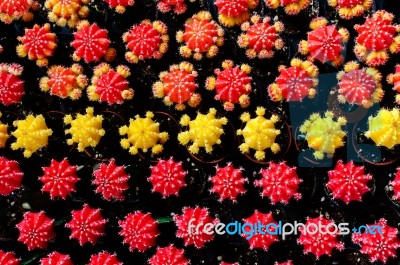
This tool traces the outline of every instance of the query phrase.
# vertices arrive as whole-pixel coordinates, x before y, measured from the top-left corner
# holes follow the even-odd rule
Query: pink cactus
[[[139,60],[143,60],[152,58],[156,59],[160,59],[163,55],[168,49],[168,45],[169,37],[167,33],[168,29],[164,23],[160,21],[156,21],[152,22],[148,20],[144,20],[139,24],[132,27],[129,32],[126,32],[123,36],[123,41],[126,43],[126,47],[129,51],[124,55],[128,62],[133,63],[138,63]]]
[[[184,252],[184,250],[176,248],[176,247],[171,244],[172,245],[170,245],[166,247],[158,248],[155,254],[149,259],[148,263],[151,265],[187,265],[189,264],[189,260],[185,257]]]
[[[322,215],[313,219],[308,217],[304,227],[301,226],[299,227],[300,235],[297,242],[304,247],[304,254],[312,253],[316,258],[318,260],[321,256],[326,255],[331,256],[333,249],[342,250],[344,249],[344,244],[337,239],[338,231],[335,232],[330,229],[334,223],[334,221],[326,219]],[[320,227],[325,226],[326,231],[318,230],[319,224],[322,226]]]
[[[79,179],[76,173],[78,167],[74,166],[71,166],[66,158],[59,162],[53,159],[52,159],[49,167],[42,167],[44,175],[38,179],[43,183],[42,191],[50,194],[51,199],[58,197],[65,199],[70,192],[75,192],[75,184]]]
[[[153,219],[149,213],[143,213],[139,211],[136,211],[127,215],[124,220],[119,221],[119,225],[121,229],[120,234],[123,238],[123,244],[129,244],[129,250],[132,251],[137,250],[141,252],[146,250],[154,245],[156,241],[156,237],[158,236],[159,232],[157,225],[157,221]]]
[[[66,254],[62,254],[58,252],[53,252],[48,255],[40,260],[40,265],[74,265],[69,255]]]
[[[105,200],[109,201],[113,199],[118,200],[123,200],[124,198],[123,192],[129,188],[128,183],[130,176],[126,174],[125,170],[123,166],[117,166],[114,159],[111,159],[108,165],[104,163],[100,164],[98,169],[93,172],[94,179],[92,180],[92,184],[96,186],[95,193],[100,193]]]
[[[352,61],[345,64],[344,71],[339,72],[337,76],[339,80],[339,93],[338,100],[342,103],[347,102],[351,104],[361,105],[367,108],[371,106],[375,103],[379,102],[383,99],[384,92],[382,88],[381,81],[382,77],[379,71],[373,68],[365,68],[359,69],[359,64],[353,61]]]
[[[393,181],[389,182],[389,184],[393,190],[394,193],[392,199],[400,201],[400,168],[397,168],[397,172]]]
[[[210,90],[216,89],[216,94],[215,99],[224,102],[224,109],[228,111],[232,111],[234,109],[234,105],[239,103],[241,107],[246,108],[250,103],[250,99],[248,95],[251,91],[251,83],[252,79],[249,75],[251,71],[251,67],[246,64],[240,66],[234,66],[233,62],[229,60],[225,60],[222,64],[223,70],[217,69],[214,70],[216,77],[211,77],[207,78],[206,83],[206,88]]]
[[[272,204],[280,202],[286,204],[293,198],[297,200],[302,197],[298,190],[299,185],[302,181],[297,175],[295,167],[289,167],[285,161],[278,164],[273,162],[269,162],[269,167],[260,171],[262,178],[254,181],[254,186],[262,188],[261,197],[267,196],[270,200]]]
[[[18,39],[22,44],[17,46],[17,52],[19,56],[24,57],[28,56],[28,59],[32,60],[36,60],[37,65],[41,67],[47,66],[48,62],[47,58],[53,56],[57,43],[56,45],[57,40],[56,35],[50,31],[50,24],[46,24],[41,27],[39,25],[35,24],[33,28],[30,29],[26,28],[25,33],[23,37],[18,37]]]
[[[112,8],[115,9],[116,12],[121,14],[125,12],[127,6],[133,6],[135,2],[135,0],[102,0],[105,2]]]
[[[38,213],[30,212],[26,212],[23,217],[22,221],[16,225],[19,231],[19,235],[18,240],[26,245],[29,251],[38,248],[44,249],[47,248],[49,241],[55,237],[55,234],[53,228],[53,224],[54,220],[46,216],[46,214],[42,211]]]
[[[111,254],[107,252],[103,251],[104,252],[99,252],[101,253],[91,255],[88,265],[122,265],[123,263],[119,261],[116,255],[115,254]]]
[[[22,102],[20,101],[25,92],[24,89],[24,82],[18,77],[22,74],[23,66],[16,64],[10,64],[0,63],[0,91],[1,89],[0,97],[0,101],[2,104],[7,106],[13,104]]]
[[[201,248],[208,242],[213,240],[214,234],[210,234],[204,233],[204,225],[209,224],[215,224],[219,222],[218,220],[211,217],[207,209],[196,206],[195,208],[185,207],[182,210],[182,215],[174,215],[173,219],[178,229],[177,228],[176,236],[183,239],[185,246],[193,245],[197,248]],[[196,229],[197,225],[200,228]],[[190,223],[191,227],[188,227]]]
[[[153,84],[153,95],[158,98],[163,98],[165,104],[169,106],[176,103],[175,108],[178,110],[183,110],[186,108],[185,103],[192,107],[196,107],[200,103],[201,99],[200,95],[195,92],[199,85],[196,82],[197,72],[194,70],[193,65],[187,62],[183,62],[178,65],[171,65],[169,71],[161,72],[159,76],[161,80]]]
[[[201,60],[203,57],[203,52],[209,58],[213,57],[217,54],[218,50],[218,46],[222,46],[224,41],[223,37],[224,33],[223,29],[214,21],[213,21],[210,13],[205,11],[201,11],[193,16],[185,22],[185,27],[184,31],[177,31],[176,38],[179,43],[184,43],[184,45],[180,47],[180,53],[183,57],[188,58],[192,56],[196,60]]]
[[[375,234],[364,231],[363,233],[352,233],[352,240],[355,244],[359,244],[361,247],[361,252],[368,255],[371,262],[379,261],[385,263],[386,263],[389,258],[397,258],[396,250],[400,247],[400,241],[398,238],[399,229],[387,225],[387,220],[383,218],[377,222],[373,224],[375,227]],[[373,225],[366,225],[367,229]]]
[[[218,9],[218,18],[221,24],[227,27],[231,27],[236,25],[240,25],[246,21],[250,19],[250,10],[254,9],[258,6],[259,2],[258,0],[215,0],[215,4]]]
[[[77,32],[74,33],[74,40],[71,44],[75,51],[73,55],[74,60],[78,61],[82,58],[87,64],[94,61],[99,61],[107,52],[109,46],[111,42],[108,36],[107,30],[101,28],[96,24],[90,24],[86,21],[83,21],[78,24],[77,28]],[[111,58],[106,57],[106,60]]]
[[[105,225],[107,222],[107,220],[103,218],[101,214],[100,209],[94,209],[85,204],[81,210],[76,210],[72,211],[72,220],[65,225],[67,228],[71,229],[71,233],[70,238],[77,239],[80,245],[82,246],[87,243],[96,244],[99,238],[104,235]]]
[[[125,102],[125,100],[131,100],[134,95],[134,90],[129,87],[129,83],[126,77],[130,76],[130,70],[127,66],[121,65],[117,66],[116,70],[112,69],[111,66],[105,63],[102,63],[94,68],[94,75],[91,80],[91,84],[87,90],[88,96],[91,101],[95,101],[106,102],[110,105],[115,104],[121,104]]]
[[[176,162],[171,158],[167,160],[160,160],[155,166],[151,167],[151,174],[148,180],[152,184],[153,188],[153,192],[158,192],[165,198],[171,195],[178,195],[181,188],[185,186],[185,176],[187,175],[187,171],[184,171],[182,167],[182,162]]]
[[[157,6],[158,10],[164,13],[166,13],[172,11],[176,14],[183,14],[187,9],[187,5],[185,4],[185,0],[159,0],[157,4]],[[195,0],[189,0],[192,2]]]
[[[246,54],[248,58],[253,58],[257,57],[261,59],[270,58],[274,55],[275,52],[274,49],[279,50],[283,48],[284,44],[283,40],[278,36],[284,29],[284,25],[279,20],[273,24],[270,23],[271,20],[270,17],[265,17],[261,20],[260,16],[254,16],[251,18],[251,22],[246,22],[241,25],[241,28],[243,32],[238,38],[238,45],[243,48],[246,48]]]
[[[250,227],[246,227],[245,230],[248,233],[242,233],[241,236],[247,239],[249,244],[251,249],[260,248],[267,251],[271,245],[275,242],[279,241],[278,235],[274,233],[276,232],[274,227],[264,228],[262,229],[263,233],[259,233],[257,227],[257,234],[254,230],[250,232]],[[252,224],[253,228],[259,223],[265,225],[272,224],[279,225],[274,219],[271,212],[265,214],[257,210],[256,209],[250,217],[242,219],[244,223]],[[248,239],[249,233],[254,233],[252,237]],[[266,231],[267,228],[269,232]]]
[[[1,250],[0,251],[0,264],[9,265],[18,265],[20,264],[20,260],[17,258],[16,258],[14,253],[12,252],[5,252]]]
[[[306,97],[311,98],[315,96],[316,92],[315,88],[318,82],[316,77],[318,74],[318,68],[313,64],[309,61],[302,61],[296,58],[291,60],[291,67],[280,66],[279,69],[280,73],[275,82],[268,87],[268,92],[271,100],[276,101],[280,101],[284,99],[288,101],[302,101]]]
[[[326,185],[328,189],[332,192],[333,198],[341,200],[347,204],[353,201],[361,201],[364,194],[370,191],[368,184],[372,179],[372,175],[364,173],[364,166],[355,166],[352,160],[344,165],[342,161],[343,160],[339,160],[336,165],[334,170],[330,170],[328,173],[329,180]]]
[[[400,104],[400,64],[397,64],[395,68],[395,72],[387,76],[387,82],[392,85],[393,85],[393,90],[397,92],[396,99],[396,103],[399,104]]]
[[[389,58],[389,53],[396,53],[400,52],[400,36],[398,33],[400,30],[400,26],[391,24],[394,18],[394,15],[384,10],[379,10],[370,17],[366,19],[365,23],[361,25],[355,25],[354,29],[358,32],[358,36],[356,39],[356,45],[354,51],[358,59],[373,67],[379,66],[385,64]]]
[[[23,173],[20,169],[19,164],[17,161],[12,160],[8,160],[8,159],[4,157],[0,157],[0,195],[6,196],[10,194],[14,191],[20,188],[22,179],[24,174]]]
[[[248,180],[242,176],[242,168],[234,168],[230,162],[224,168],[220,168],[216,165],[216,174],[208,179],[213,183],[213,186],[209,192],[217,193],[219,197],[220,201],[227,199],[232,201],[236,203],[237,196],[245,193],[244,183]]]

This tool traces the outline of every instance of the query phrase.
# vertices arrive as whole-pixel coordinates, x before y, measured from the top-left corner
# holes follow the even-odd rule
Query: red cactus
[[[224,102],[224,106],[225,110],[230,111],[234,109],[234,104],[238,103],[243,107],[247,107],[250,103],[250,99],[248,95],[251,91],[251,82],[252,78],[249,76],[251,69],[249,65],[244,64],[239,67],[239,66],[234,67],[233,62],[229,60],[225,60],[222,64],[223,70],[215,69],[216,78],[212,77],[207,78],[206,83],[206,88],[210,90],[215,89],[216,93],[215,99]]]
[[[392,53],[396,53],[400,52],[400,40],[399,42],[400,35],[396,32],[399,31],[399,25],[393,25],[392,22],[394,18],[394,15],[384,10],[380,10],[373,14],[372,17],[367,18],[364,24],[360,25],[355,25],[355,29],[358,33],[358,37],[356,39],[356,45],[354,50],[357,58],[364,62],[368,65],[373,67],[382,65],[386,63],[389,57],[388,50]]]
[[[27,56],[31,60],[36,60],[37,65],[41,67],[43,66],[47,66],[48,62],[47,58],[53,55],[56,47],[56,35],[50,31],[50,24],[46,24],[41,27],[35,24],[32,29],[25,28],[25,33],[23,37],[18,37],[18,39],[22,44],[17,47],[17,52],[19,56],[23,57]]]
[[[292,197],[297,200],[302,197],[298,191],[298,187],[302,180],[298,178],[295,167],[289,167],[284,160],[283,162],[277,164],[273,162],[269,162],[269,166],[267,169],[263,169],[259,172],[262,176],[262,179],[254,181],[254,185],[262,188],[261,196],[267,196],[270,200],[272,204],[280,202],[286,204],[287,204]]]
[[[212,20],[212,17],[210,13],[203,11],[194,15],[189,19],[185,23],[185,30],[177,32],[176,38],[179,43],[184,43],[184,45],[180,47],[180,53],[183,57],[187,58],[193,55],[194,59],[198,60],[202,59],[204,53],[210,58],[215,56],[218,51],[218,46],[222,46],[224,41],[223,36],[224,33],[222,29],[216,22]]]
[[[104,163],[100,164],[98,169],[93,172],[94,180],[93,178],[92,182],[96,187],[95,193],[100,193],[105,200],[109,201],[113,199],[119,200],[123,200],[124,198],[123,192],[129,188],[128,183],[130,176],[126,174],[125,170],[123,166],[116,166],[114,159],[111,159],[108,165]]]
[[[110,41],[108,35],[107,30],[101,28],[96,24],[90,24],[86,21],[79,23],[77,27],[78,31],[74,33],[74,41],[70,44],[75,50],[74,55],[73,53],[74,60],[79,61],[82,57],[87,64],[94,61],[99,61],[106,53],[110,44]]]
[[[111,254],[107,252],[103,251],[103,252],[97,254],[91,255],[90,261],[89,261],[88,265],[122,265],[123,263],[119,261],[116,255],[115,254]]]
[[[200,95],[195,93],[196,89],[198,88],[198,84],[196,82],[197,72],[194,70],[193,65],[187,62],[183,62],[178,65],[172,65],[168,72],[161,72],[159,76],[160,80],[153,85],[153,93],[155,97],[160,98],[164,98],[164,103],[169,106],[169,105],[176,104],[175,108],[179,110],[185,109],[185,103],[192,107],[196,107],[200,103],[201,99]]]
[[[230,263],[222,261],[219,265],[238,265],[240,264],[236,262],[234,263]]]
[[[24,82],[19,77],[21,74],[23,69],[21,65],[15,64],[10,64],[0,63],[0,91],[1,89],[0,97],[0,101],[2,104],[7,106],[12,104],[21,102],[21,99],[25,92],[24,89]]]
[[[5,23],[9,24],[14,20],[16,20],[22,17],[23,21],[28,21],[32,20],[33,16],[29,11],[31,7],[36,6],[35,2],[31,0],[21,0],[17,3],[13,0],[1,0],[0,3],[0,20]]]
[[[223,168],[216,167],[216,174],[212,177],[210,177],[210,181],[212,182],[213,186],[210,191],[218,194],[221,201],[225,199],[228,199],[236,202],[237,196],[240,194],[244,194],[245,192],[244,183],[248,180],[242,176],[242,169],[240,168],[238,169],[233,167],[231,163],[229,163]]]
[[[69,97],[74,100],[80,98],[82,94],[82,91],[86,86],[88,82],[87,77],[83,73],[83,69],[79,64],[74,64],[70,67],[59,66],[57,65],[53,66],[48,69],[48,77],[43,77],[40,81],[40,86],[41,90],[45,92],[49,91],[51,95],[54,95],[63,98]]]
[[[339,160],[336,165],[334,170],[330,170],[328,173],[329,180],[326,185],[328,189],[332,192],[334,198],[341,200],[347,204],[353,201],[362,201],[362,196],[370,190],[367,184],[372,179],[372,175],[368,174],[364,174],[364,166],[355,166],[352,160],[344,165],[342,161],[343,160]]]
[[[375,234],[364,231],[363,233],[352,233],[352,240],[355,244],[359,244],[361,247],[361,252],[368,255],[371,262],[380,261],[384,263],[390,258],[397,258],[396,250],[400,247],[400,241],[398,238],[399,229],[387,225],[387,220],[382,217],[379,221],[373,224],[375,227]],[[372,225],[366,225],[368,231]]]
[[[328,25],[328,20],[322,17],[317,17],[311,21],[310,26],[312,31],[308,33],[308,40],[302,40],[299,45],[299,51],[304,55],[310,54],[310,60],[318,60],[323,63],[330,62],[335,66],[338,66],[342,64],[343,60],[341,53],[344,48],[344,44],[348,41],[349,37],[349,32],[344,28],[338,28],[334,25]]]
[[[16,258],[14,253],[12,252],[5,252],[1,250],[0,251],[0,264],[9,265],[18,265],[20,264],[20,260],[17,258]]]
[[[318,73],[318,68],[313,64],[309,61],[302,61],[298,59],[292,59],[290,67],[280,66],[279,69],[280,73],[275,82],[268,87],[268,91],[270,98],[274,101],[280,101],[284,99],[288,101],[302,101],[306,97],[311,98],[315,96],[316,92],[315,86],[317,85],[317,81],[316,77]]]
[[[259,2],[258,0],[216,0],[215,3],[218,9],[218,14],[219,14],[218,18],[221,24],[227,27],[231,27],[235,25],[240,25],[244,22],[250,19],[250,13],[249,11],[256,8]]]
[[[395,73],[389,74],[387,77],[387,81],[388,83],[393,85],[393,90],[397,92],[398,93],[396,96],[396,103],[399,104],[400,104],[400,64],[397,64],[395,68]]]
[[[105,2],[112,8],[113,8],[117,11],[116,12],[121,14],[125,12],[127,6],[133,6],[135,2],[135,0],[102,0]]]
[[[262,229],[263,233],[253,233],[256,231],[252,231],[253,235],[251,238],[247,239],[248,238],[251,227],[246,227],[245,230],[249,233],[243,233],[240,235],[248,240],[251,249],[257,248],[261,248],[266,251],[273,243],[278,241],[279,239],[277,234],[275,234],[275,227],[268,227],[269,234],[266,230],[267,228]],[[259,223],[266,225],[271,224],[279,225],[274,219],[271,212],[265,214],[256,210],[255,210],[253,214],[249,217],[243,219],[243,222],[250,224],[254,227]],[[259,228],[258,227],[257,232]]]
[[[124,220],[119,221],[119,225],[121,229],[119,234],[124,238],[123,241],[124,244],[129,244],[129,250],[132,251],[137,250],[141,252],[146,250],[154,245],[156,241],[156,237],[158,236],[159,232],[156,219],[155,221],[151,216],[150,213],[145,213],[138,211],[136,211],[127,215]]]
[[[40,261],[40,265],[74,265],[69,255],[65,254],[62,254],[58,252],[53,252],[48,255],[48,256],[41,259]]]
[[[16,225],[19,231],[19,235],[18,240],[26,245],[29,251],[37,248],[46,249],[49,241],[55,237],[55,234],[53,228],[53,224],[54,220],[46,216],[46,214],[42,211],[38,213],[30,212],[26,212],[23,217],[22,221]]]
[[[198,207],[193,208],[185,207],[182,210],[182,215],[174,215],[173,219],[178,229],[176,233],[176,236],[183,239],[185,246],[193,245],[197,248],[200,248],[204,246],[204,244],[210,241],[214,238],[214,233],[210,234],[204,233],[203,226],[209,223],[214,224],[219,223],[218,219],[215,219],[210,216],[208,210],[197,206]],[[190,223],[191,227],[188,227]],[[198,229],[195,228],[198,227]]]
[[[44,175],[38,179],[43,183],[42,192],[49,192],[51,198],[59,197],[65,199],[68,194],[75,191],[75,184],[79,179],[76,173],[78,167],[74,166],[71,166],[66,158],[59,162],[53,159],[52,159],[49,167],[42,167]]]
[[[324,63],[327,61],[332,61],[336,60],[339,56],[342,49],[342,36],[337,31],[335,25],[328,25],[330,26],[320,27],[309,33],[308,34],[308,41],[309,43],[308,48],[312,57]]]
[[[71,221],[66,224],[67,228],[71,229],[71,233],[70,237],[78,240],[81,246],[87,243],[96,244],[99,238],[104,235],[105,224],[107,223],[107,220],[103,218],[101,214],[100,209],[94,209],[85,204],[81,210],[76,210],[72,211],[72,217]]]
[[[331,231],[333,230],[328,228],[335,222],[322,217],[324,216],[320,216],[315,218],[307,218],[307,220],[304,227],[301,226],[299,227],[300,235],[297,242],[304,247],[304,254],[312,253],[318,260],[322,255],[326,255],[330,256],[333,250],[334,249],[343,250],[345,245],[337,240],[338,230],[335,234]],[[319,223],[321,226],[325,226],[326,231],[319,230]]]
[[[309,6],[311,2],[311,0],[264,0],[264,1],[268,8],[275,9],[276,9],[280,6],[284,9],[285,13],[289,15],[296,15],[298,14]]]
[[[400,201],[400,168],[397,168],[397,172],[393,181],[389,182],[389,184],[392,188],[394,193],[392,199]]]
[[[341,18],[346,19],[351,19],[354,17],[360,16],[370,9],[372,9],[371,8],[373,4],[373,0],[328,0],[328,5],[329,5],[335,8]]]
[[[260,16],[253,16],[251,19],[252,25],[250,22],[246,22],[241,25],[241,28],[244,33],[239,36],[237,41],[240,47],[246,48],[246,53],[247,57],[252,58],[258,57],[259,59],[270,58],[274,55],[274,49],[279,50],[283,48],[284,44],[281,38],[279,38],[279,34],[284,30],[284,24],[278,21],[273,24],[270,24],[271,19],[269,17],[265,17],[261,20]]]
[[[400,65],[396,65],[395,69],[395,73],[388,76],[388,83],[392,84],[394,85],[393,90],[394,90],[399,93],[400,93]]]
[[[17,161],[9,160],[8,159],[4,157],[0,157],[0,195],[6,196],[8,195],[15,190],[20,188],[22,179],[24,174],[23,173],[20,169],[19,164]]]
[[[171,244],[171,245],[162,248],[158,248],[155,254],[149,259],[148,263],[151,265],[187,265],[189,264],[189,260],[184,256],[184,250],[176,248],[176,247]]]
[[[93,101],[107,102],[109,105],[116,104],[122,104],[125,100],[129,100],[133,98],[134,94],[134,90],[129,87],[129,83],[126,77],[130,76],[130,71],[128,67],[123,65],[118,65],[115,71],[107,63],[102,63],[95,67],[94,71],[94,75],[91,81],[92,85],[88,87],[87,91],[89,99]]]
[[[159,192],[165,198],[171,195],[178,195],[181,188],[185,186],[185,177],[188,171],[184,171],[182,167],[182,162],[176,162],[171,158],[167,160],[160,160],[155,166],[151,167],[151,174],[148,180],[152,184],[154,192]]]
[[[356,64],[352,67],[350,66],[354,62],[350,62],[345,65],[345,72],[338,73],[339,85],[339,94],[338,98],[341,103],[347,102],[351,104],[363,105],[365,107],[370,107],[374,103],[381,101],[384,93],[382,89],[380,81],[381,79],[381,75],[376,69],[370,68],[358,69],[358,64]]]
[[[136,63],[140,60],[143,60],[152,58],[156,59],[160,59],[165,52],[167,51],[169,38],[167,33],[168,29],[166,25],[160,21],[156,21],[152,22],[148,20],[144,20],[139,24],[132,27],[129,32],[126,32],[123,36],[123,41],[128,44],[125,45],[129,51],[125,54],[125,58],[131,63]]]
[[[159,0],[159,3],[158,1],[157,6],[158,10],[164,13],[166,13],[172,11],[177,14],[183,14],[187,9],[187,5],[185,4],[185,0]],[[195,0],[191,0],[192,2]]]

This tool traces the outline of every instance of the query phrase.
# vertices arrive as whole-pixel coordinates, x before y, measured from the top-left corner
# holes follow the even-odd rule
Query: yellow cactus
[[[400,144],[400,116],[399,114],[400,110],[397,108],[391,109],[393,110],[383,109],[379,110],[378,114],[374,117],[369,117],[369,126],[368,130],[365,134],[365,136],[371,139],[379,146],[384,146],[390,149],[392,149],[395,145]]]
[[[129,127],[127,126],[122,126],[119,131],[121,135],[127,135],[127,138],[121,140],[121,146],[125,149],[129,149],[129,152],[133,155],[137,155],[139,148],[144,152],[151,148],[152,154],[158,154],[162,152],[163,148],[162,144],[166,142],[169,136],[167,132],[160,132],[159,128],[160,124],[153,121],[154,114],[150,111],[146,113],[145,118],[142,118],[138,115],[135,116],[135,119],[130,119]]]
[[[329,157],[332,157],[336,149],[344,145],[343,139],[346,134],[341,127],[347,123],[345,118],[339,117],[335,122],[333,113],[329,111],[324,113],[324,117],[317,113],[312,114],[308,120],[306,120],[300,128],[300,132],[306,134],[306,139],[309,147],[315,150],[314,155],[315,159],[323,159],[325,154]]]
[[[0,120],[0,148],[4,148],[9,137],[7,130],[8,128],[7,124],[3,124]],[[0,111],[0,116],[1,118],[2,114]]]
[[[35,116],[29,115],[23,120],[14,121],[13,125],[18,128],[11,134],[16,138],[16,142],[11,144],[11,149],[14,150],[21,149],[25,149],[23,154],[27,158],[31,157],[32,154],[38,150],[48,145],[48,137],[52,135],[52,130],[48,128],[42,115]]]
[[[71,126],[70,129],[65,130],[65,134],[70,134],[72,137],[66,141],[68,145],[78,144],[77,149],[79,152],[83,152],[86,147],[95,147],[100,142],[101,137],[105,135],[105,130],[102,129],[102,124],[103,118],[101,115],[93,116],[94,110],[92,107],[87,107],[85,115],[78,114],[74,120],[71,115],[67,115],[64,119],[64,123]]]
[[[184,114],[181,118],[180,123],[183,126],[188,126],[189,129],[178,134],[178,140],[182,145],[186,145],[192,142],[188,149],[191,153],[196,154],[198,153],[200,148],[204,148],[207,153],[211,153],[215,144],[221,144],[220,136],[224,133],[223,126],[227,124],[228,121],[225,117],[221,118],[216,118],[217,109],[211,108],[207,114],[198,113],[194,120],[190,120],[190,116]]]
[[[88,0],[72,0],[74,1],[68,0],[69,1],[61,0],[45,0],[44,6],[48,11],[48,19],[53,22],[55,22],[58,26],[63,27],[67,26],[71,28],[75,27],[78,22],[79,22],[80,18],[86,18],[89,13],[89,8],[87,5],[92,1]]]
[[[254,157],[260,161],[265,159],[265,150],[270,148],[273,153],[276,153],[280,151],[280,146],[275,142],[276,136],[280,134],[280,130],[275,128],[275,123],[279,121],[278,116],[272,115],[270,119],[264,118],[265,112],[265,108],[259,106],[256,111],[257,117],[253,118],[253,120],[248,112],[243,113],[240,118],[242,121],[246,123],[245,127],[243,129],[237,130],[237,135],[242,135],[244,139],[244,143],[239,146],[240,151],[244,154],[249,153],[250,149],[256,150]]]

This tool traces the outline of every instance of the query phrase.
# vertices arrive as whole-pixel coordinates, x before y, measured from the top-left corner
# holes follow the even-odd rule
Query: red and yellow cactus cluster
[[[10,241],[15,250],[36,251],[28,255],[0,250],[0,264],[15,265],[29,263],[74,265],[77,254],[64,252],[57,244],[70,239],[74,251],[80,246],[87,251],[87,265],[120,265],[129,255],[109,252],[108,237],[117,235],[129,252],[146,252],[142,261],[152,265],[181,265],[207,263],[202,252],[191,261],[193,252],[227,239],[201,229],[237,216],[242,224],[276,224],[285,219],[290,219],[288,205],[307,204],[308,181],[300,164],[295,166],[291,152],[280,152],[283,146],[293,150],[282,138],[293,136],[284,127],[299,133],[306,140],[296,148],[308,145],[314,156],[313,164],[341,155],[338,149],[345,146],[347,118],[335,114],[337,109],[312,113],[297,129],[285,123],[287,104],[294,105],[308,112],[308,102],[317,103],[319,74],[337,69],[337,89],[332,91],[333,99],[347,107],[372,110],[395,94],[384,88],[387,84],[397,93],[394,101],[400,105],[400,65],[395,66],[400,47],[400,26],[395,23],[395,15],[383,10],[371,11],[373,0],[326,0],[329,7],[319,6],[320,11],[337,11],[338,24],[315,15],[316,5],[310,0],[239,0],[196,1],[192,0],[156,0],[152,1],[112,0],[95,1],[91,0],[0,0],[0,20],[7,31],[1,39],[0,52],[4,63],[0,63],[0,195],[2,204],[1,225],[13,226],[18,235]],[[316,178],[315,188],[324,184],[326,196],[341,210],[351,204],[359,204],[386,180],[375,186],[373,164],[366,166],[355,161],[335,157],[336,163],[325,171],[326,182]],[[371,234],[354,231],[346,242],[359,245],[359,252],[372,262],[386,263],[390,258],[395,258],[400,247],[399,230],[378,214],[366,226],[379,225],[381,233]],[[361,137],[390,154],[397,154],[400,143],[400,108],[384,106],[363,122],[368,127]],[[309,232],[300,227],[299,233],[291,236],[291,240],[299,245],[305,255],[311,255],[317,260],[345,249],[345,243],[338,233]],[[250,249],[249,258],[284,244],[274,230],[249,236],[250,228],[244,226],[237,239]],[[337,220],[327,214],[312,211],[304,217],[306,227],[333,226]],[[400,168],[386,183],[388,195],[395,205],[400,202]],[[303,40],[293,43],[290,21],[309,17],[309,29],[298,28]],[[176,227],[175,235],[176,246],[159,235],[165,232],[164,222]],[[49,202],[47,210],[29,203],[31,194]],[[276,265],[291,265],[298,261],[286,256],[269,260]],[[220,159],[205,161],[209,157],[214,158],[231,148],[235,151]],[[60,205],[60,212],[71,211],[62,219],[52,211]],[[232,264],[222,255],[210,263]],[[261,263],[241,255],[239,262]],[[355,25],[353,33],[337,25]],[[27,24],[36,10],[40,18]],[[242,212],[243,201],[254,208]],[[70,146],[68,153],[62,153],[61,145]],[[106,117],[105,113],[118,117],[120,122]],[[168,148],[178,152],[166,158]],[[17,46],[9,50],[8,40]],[[185,148],[191,158],[179,151]],[[355,141],[347,137],[348,147]],[[147,8],[143,14],[136,7]],[[131,17],[130,10],[139,11]],[[248,161],[240,161],[242,154]],[[32,255],[32,260],[22,261]],[[358,62],[345,59],[356,58]]]

